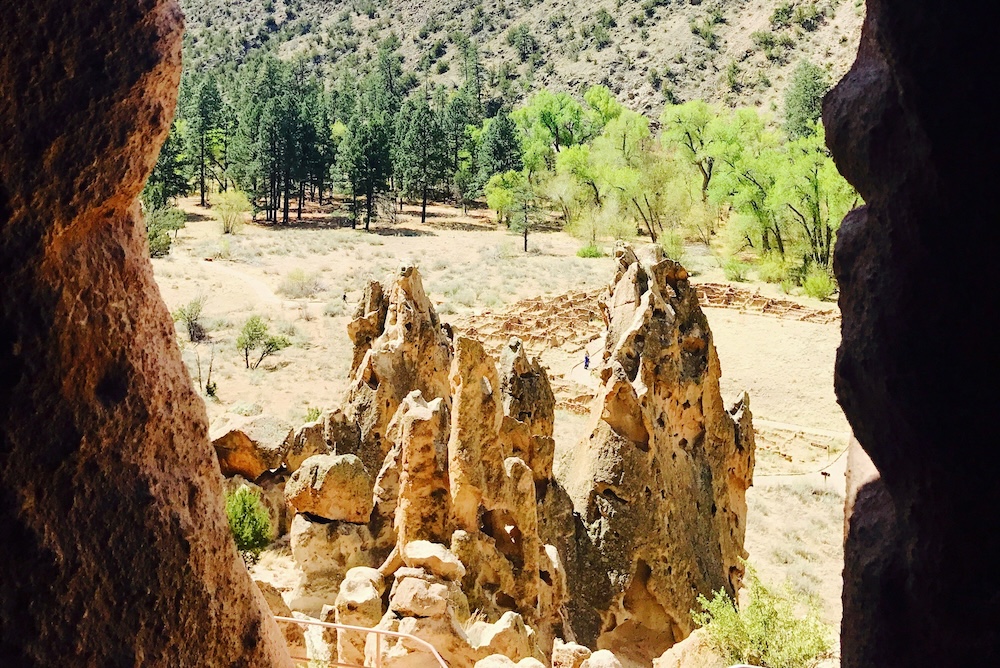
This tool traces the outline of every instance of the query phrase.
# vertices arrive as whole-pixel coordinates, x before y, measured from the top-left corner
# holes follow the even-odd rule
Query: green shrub
[[[597,258],[604,257],[604,254],[600,247],[595,244],[589,244],[582,247],[576,253],[578,257],[585,258]]]
[[[186,305],[179,308],[172,314],[175,321],[182,322],[186,327],[190,342],[198,342],[207,338],[207,333],[206,329],[202,323],[201,318],[204,306],[206,300],[204,296],[199,296],[191,301]]]
[[[170,232],[175,233],[185,225],[185,217],[183,211],[171,206],[149,210],[145,214],[145,218],[150,257],[156,258],[165,256],[169,253],[172,242]]]
[[[728,258],[722,263],[722,268],[726,279],[732,281],[742,282],[746,281],[751,266],[734,258]]]
[[[318,407],[308,407],[306,413],[306,422],[314,422],[318,421],[322,413],[322,409]]]
[[[527,25],[522,23],[508,29],[506,33],[506,40],[507,44],[515,48],[522,63],[527,61],[529,56],[538,49],[538,42]]]
[[[253,565],[258,560],[260,553],[271,541],[272,528],[269,515],[258,495],[245,486],[242,486],[234,492],[225,495],[225,509],[231,531],[238,550],[247,565]]]
[[[756,264],[758,278],[763,281],[769,283],[781,283],[789,278],[788,263],[779,255],[774,253],[770,253],[762,256]]]
[[[659,243],[666,256],[671,259],[678,262],[682,261],[684,254],[684,247],[683,238],[675,231],[669,231],[660,236]]]
[[[247,369],[256,369],[265,357],[289,346],[290,342],[287,337],[280,335],[270,335],[268,326],[260,316],[254,314],[245,323],[237,340],[237,348],[243,352]],[[257,356],[256,362],[251,362],[251,356]]]
[[[282,281],[277,288],[277,292],[293,299],[298,298],[311,297],[322,288],[321,284],[316,274],[308,273],[300,268],[296,268],[289,273]]]
[[[223,234],[235,234],[243,222],[245,215],[251,212],[251,203],[245,194],[236,190],[229,190],[215,197],[214,209],[222,226]]]
[[[787,589],[781,595],[765,587],[752,568],[748,566],[744,584],[747,590],[747,604],[739,611],[725,591],[716,592],[711,600],[703,596],[697,598],[704,612],[691,611],[695,622],[705,629],[710,643],[731,663],[743,663],[770,668],[811,668],[829,656],[832,647],[829,628],[820,620],[814,603],[798,599]],[[806,617],[798,617],[795,610],[800,607],[807,607]]]
[[[827,270],[816,265],[812,265],[807,271],[804,279],[802,285],[804,292],[811,297],[822,300],[828,300],[837,289],[836,283],[834,279]]]
[[[778,29],[789,26],[792,20],[794,9],[793,3],[788,2],[784,2],[774,9],[770,21],[772,29]]]

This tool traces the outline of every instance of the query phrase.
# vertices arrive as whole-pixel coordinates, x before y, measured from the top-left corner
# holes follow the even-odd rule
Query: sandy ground
[[[169,256],[152,261],[161,293],[171,312],[201,297],[209,340],[193,345],[178,322],[178,340],[194,382],[204,387],[211,363],[211,380],[217,384],[216,397],[205,397],[209,418],[216,425],[229,413],[252,414],[266,412],[299,425],[310,408],[326,408],[336,403],[346,388],[351,349],[345,326],[368,281],[382,278],[402,263],[417,263],[443,320],[467,326],[486,312],[502,312],[521,300],[598,290],[611,278],[611,258],[583,259],[575,256],[581,242],[558,231],[531,234],[528,254],[521,252],[520,239],[493,225],[486,210],[462,211],[443,206],[430,206],[428,225],[420,225],[417,209],[408,206],[395,225],[374,227],[372,233],[352,230],[345,220],[310,211],[304,221],[285,227],[247,224],[235,235],[222,235],[220,225],[192,199],[182,202],[190,221],[178,235]],[[826,621],[839,626],[844,482],[841,454],[846,445],[848,426],[834,398],[832,378],[840,325],[803,322],[721,308],[706,308],[723,370],[722,391],[728,403],[747,389],[758,428],[758,464],[754,486],[748,494],[747,549],[763,580],[816,598]],[[581,331],[558,347],[534,347],[550,370],[559,394],[567,396],[593,385],[594,377],[582,369],[583,344],[591,335]],[[257,370],[248,370],[234,343],[241,326],[252,313],[265,316],[273,332],[285,334],[293,345],[264,360]],[[255,572],[284,590],[295,584],[286,543],[264,555]],[[559,453],[567,452],[586,429],[586,417],[575,410],[557,410],[556,434]],[[690,248],[684,261],[697,281],[723,282],[721,271],[703,249]],[[785,298],[775,286],[752,285],[763,294]],[[828,309],[834,305],[796,296],[808,307]],[[589,343],[592,359],[601,341]],[[569,320],[567,330],[584,327]],[[830,477],[816,473],[827,466]]]

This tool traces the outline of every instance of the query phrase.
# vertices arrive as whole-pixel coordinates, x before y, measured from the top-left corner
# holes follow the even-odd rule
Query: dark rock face
[[[1000,550],[1000,536],[990,519],[1000,503],[992,412],[985,408],[982,390],[993,367],[995,331],[986,326],[996,232],[995,201],[978,191],[974,175],[992,173],[996,160],[996,128],[992,106],[983,103],[981,90],[996,62],[995,8],[981,9],[971,3],[896,2],[870,0],[857,62],[824,103],[829,145],[842,172],[868,204],[847,216],[840,231],[834,264],[840,284],[843,337],[836,369],[836,391],[857,438],[882,476],[864,484],[851,506],[846,544],[842,653],[844,666],[997,665],[1000,661],[1000,584],[991,563]]]
[[[0,288],[0,634],[0,660],[6,665],[173,666],[196,665],[256,666],[291,665],[280,634],[234,549],[222,509],[218,464],[207,438],[207,416],[183,369],[170,318],[154,282],[135,199],[153,165],[172,118],[180,72],[182,17],[176,2],[168,0],[121,2],[41,0],[4,8],[0,32]]]

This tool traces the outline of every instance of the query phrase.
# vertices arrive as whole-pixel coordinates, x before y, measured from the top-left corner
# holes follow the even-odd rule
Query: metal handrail
[[[307,620],[288,617],[277,616],[273,618],[279,622],[285,622],[303,625],[309,625],[340,630],[368,633],[374,633],[378,639],[376,644],[375,661],[375,668],[381,668],[382,663],[381,644],[381,636],[387,636],[410,640],[427,649],[435,658],[441,668],[449,668],[448,665],[435,647],[427,641],[410,634],[375,628],[364,627],[313,620]],[[356,664],[348,664],[331,661],[330,665],[342,668],[367,668]],[[292,657],[296,659],[311,660],[307,657]]]

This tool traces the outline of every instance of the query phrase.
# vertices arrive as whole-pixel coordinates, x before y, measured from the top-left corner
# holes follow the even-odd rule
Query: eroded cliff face
[[[0,30],[0,288],[0,661],[7,665],[177,666],[188,665],[291,666],[282,637],[235,550],[223,511],[219,464],[209,444],[207,416],[183,366],[171,319],[155,284],[136,198],[154,164],[173,115],[181,67],[182,15],[174,0],[39,2],[4,7]]]
[[[616,247],[617,272],[602,305],[608,330],[601,376],[603,383],[592,411],[590,435],[576,449],[567,485],[580,521],[575,536],[575,559],[566,563],[570,594],[570,621],[579,642],[611,650],[626,658],[645,664],[694,630],[689,610],[696,608],[696,595],[722,589],[732,595],[742,582],[746,509],[745,492],[751,483],[754,460],[754,440],[747,396],[726,411],[719,390],[720,367],[708,324],[682,266],[653,249],[642,258],[628,245]]]

